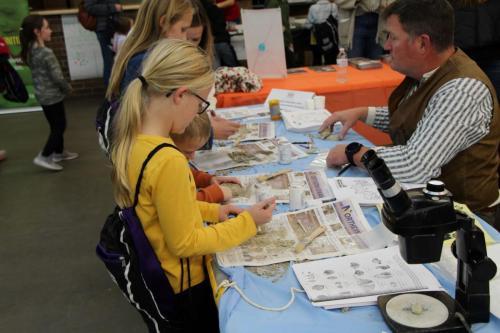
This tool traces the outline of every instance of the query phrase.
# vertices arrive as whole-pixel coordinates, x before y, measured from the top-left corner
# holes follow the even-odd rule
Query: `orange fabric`
[[[191,168],[195,184],[198,190],[197,193],[197,200],[212,203],[220,203],[224,200],[224,196],[222,191],[219,185],[210,183],[213,176],[203,171],[198,170]]]
[[[228,107],[263,103],[272,88],[295,90],[310,91],[326,96],[326,108],[332,112],[359,106],[385,106],[391,93],[404,79],[403,75],[392,70],[386,63],[381,69],[359,70],[350,66],[347,68],[348,74],[348,83],[340,83],[336,82],[337,72],[316,72],[306,67],[306,72],[290,74],[284,79],[263,79],[263,87],[260,91],[252,93],[226,93],[217,95],[218,107]],[[387,144],[391,142],[388,135],[363,124],[357,124],[354,129],[377,145]]]

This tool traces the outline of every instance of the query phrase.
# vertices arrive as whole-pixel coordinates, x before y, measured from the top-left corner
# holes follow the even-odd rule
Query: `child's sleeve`
[[[197,188],[203,188],[208,186],[211,185],[211,180],[213,176],[206,172],[192,168],[191,169],[195,183]]]
[[[224,201],[224,195],[219,185],[215,184],[213,184],[208,186],[204,187],[198,189],[197,195],[197,199],[198,201],[202,201],[210,203],[220,203]]]
[[[150,176],[151,193],[157,212],[160,225],[165,238],[166,245],[171,253],[180,257],[187,257],[197,255],[203,255],[223,251],[240,244],[255,235],[256,227],[252,217],[248,212],[244,212],[237,217],[226,221],[208,226],[204,226],[202,216],[206,214],[212,220],[218,219],[218,209],[219,205],[196,201],[195,196],[194,182],[190,176],[190,171],[184,158],[179,157],[169,159],[156,168]]]
[[[55,55],[51,49],[45,48],[46,52],[45,57],[45,61],[52,79],[59,87],[64,94],[71,92],[71,87],[65,79],[63,74],[59,63]]]

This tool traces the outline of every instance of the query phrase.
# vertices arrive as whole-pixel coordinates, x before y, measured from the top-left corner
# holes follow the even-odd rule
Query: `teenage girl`
[[[184,332],[218,332],[218,316],[210,281],[213,276],[210,254],[231,248],[256,235],[256,226],[270,221],[275,204],[274,198],[259,203],[245,210],[232,205],[213,204],[196,201],[196,187],[185,156],[174,148],[165,148],[158,151],[150,161],[145,170],[136,212],[141,222],[146,235],[175,293],[175,321],[179,322]],[[140,76],[130,82],[121,102],[120,111],[117,115],[115,137],[111,150],[112,172],[115,200],[120,207],[130,207],[141,166],[147,155],[160,143],[174,144],[170,137],[172,133],[181,134],[197,114],[205,112],[208,106],[206,99],[213,84],[214,75],[207,57],[199,48],[186,41],[163,39],[151,51],[143,64]],[[238,216],[228,219],[229,214]]]
[[[21,58],[31,69],[35,92],[35,96],[42,107],[45,116],[50,126],[50,135],[43,149],[35,158],[33,162],[37,165],[50,170],[59,171],[64,168],[57,162],[78,158],[78,154],[64,150],[64,140],[63,136],[66,126],[66,121],[64,103],[65,96],[71,91],[71,87],[64,78],[60,65],[52,50],[44,44],[50,41],[52,32],[46,19],[39,15],[29,15],[24,19],[20,30],[21,52]]]

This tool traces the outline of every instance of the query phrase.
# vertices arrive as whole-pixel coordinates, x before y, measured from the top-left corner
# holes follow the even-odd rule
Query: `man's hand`
[[[324,121],[319,130],[320,132],[327,128],[333,126],[337,122],[341,122],[343,126],[341,131],[339,134],[339,138],[342,140],[345,136],[350,128],[359,120],[364,122],[366,120],[368,112],[368,107],[360,107],[334,112]]]
[[[243,210],[243,209],[234,205],[230,204],[226,205],[221,205],[219,211],[219,221],[222,221],[220,222],[227,220],[229,215],[237,215],[244,211]]]
[[[326,161],[327,166],[330,167],[334,167],[344,165],[348,163],[349,163],[345,153],[345,148],[347,145],[342,144],[338,144],[329,151]]]
[[[211,118],[211,123],[214,133],[214,138],[220,140],[224,140],[238,131],[241,125],[239,123],[227,120],[221,117],[215,115],[213,112]]]

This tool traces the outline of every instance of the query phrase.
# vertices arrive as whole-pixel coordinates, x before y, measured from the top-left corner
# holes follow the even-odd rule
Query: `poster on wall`
[[[84,29],[79,22],[76,15],[62,15],[62,24],[67,56],[69,71],[71,80],[78,80],[102,77],[103,67],[103,62],[99,44],[95,33]]]
[[[241,10],[244,35],[244,41],[247,58],[248,67],[250,71],[264,78],[281,78],[286,77],[287,73],[281,16],[281,12],[280,8],[274,8],[270,9],[248,10],[245,9]]]
[[[23,18],[29,14],[28,0],[19,0],[17,1],[0,1],[0,34],[7,43],[11,53],[10,57],[8,61],[20,76],[27,89],[29,96],[28,100],[24,103],[10,101],[4,98],[4,92],[0,92],[0,114],[41,110],[35,97],[31,73],[28,67],[23,64],[19,55],[21,50],[19,35],[19,31]]]

